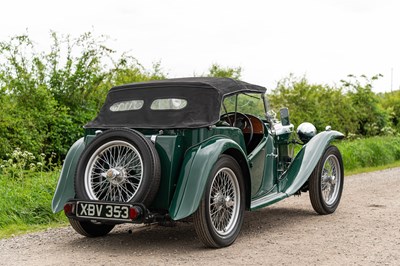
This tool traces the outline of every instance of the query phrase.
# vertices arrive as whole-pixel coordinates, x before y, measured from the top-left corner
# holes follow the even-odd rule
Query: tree
[[[303,122],[310,122],[314,124],[318,131],[324,130],[328,124],[333,128],[347,134],[356,130],[356,119],[354,115],[355,111],[352,107],[350,101],[343,93],[342,88],[336,88],[318,84],[310,84],[305,77],[299,78],[292,75],[281,80],[276,87],[268,96],[271,106],[276,109],[284,107],[288,107],[290,112],[291,122],[296,126]]]
[[[382,129],[388,126],[388,115],[379,104],[379,100],[376,94],[372,90],[373,82],[383,76],[380,73],[369,78],[362,74],[359,79],[353,75],[348,75],[348,80],[340,80],[347,91],[347,96],[350,98],[352,107],[355,111],[354,115],[357,119],[358,126],[355,133],[364,136],[372,136],[379,135]]]
[[[223,67],[218,64],[215,63],[211,65],[211,66],[208,70],[209,73],[204,76],[211,77],[223,77],[236,79],[240,79],[241,75],[241,71],[242,71],[241,67]]]
[[[389,126],[393,128],[390,133],[395,133],[396,131],[400,131],[400,91],[398,90],[396,91],[384,93],[378,95],[379,102],[383,110],[385,110],[387,114],[389,123]],[[386,127],[386,130],[390,131],[390,129]]]

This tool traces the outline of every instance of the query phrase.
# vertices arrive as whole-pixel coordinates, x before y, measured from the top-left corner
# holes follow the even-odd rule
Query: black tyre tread
[[[198,237],[205,246],[211,248],[219,248],[228,246],[232,244],[236,239],[239,234],[243,221],[244,215],[245,199],[244,182],[243,177],[240,166],[234,158],[228,155],[221,155],[219,159],[220,160],[225,158],[232,163],[232,167],[237,169],[231,169],[235,172],[238,179],[239,187],[241,194],[241,203],[239,212],[239,216],[237,222],[237,226],[236,230],[232,235],[231,239],[227,242],[222,240],[215,241],[219,239],[214,238],[211,233],[212,229],[211,229],[207,219],[208,215],[208,212],[206,204],[206,194],[209,188],[208,188],[210,180],[207,181],[207,186],[197,210],[193,215],[193,221],[196,233]],[[210,179],[214,177],[215,172],[215,168],[210,172],[213,174],[208,177]]]
[[[323,156],[320,159],[317,165],[313,171],[310,177],[309,184],[309,195],[312,207],[317,213],[321,215],[325,215],[330,214],[334,212],[338,206],[341,198],[344,181],[343,161],[339,150],[334,145],[330,145],[325,151]],[[341,176],[341,182],[339,190],[338,195],[337,201],[330,207],[325,205],[322,201],[321,197],[320,180],[321,171],[326,158],[330,154],[334,154],[338,158],[340,166]]]
[[[154,144],[149,140],[143,136],[142,135],[143,138],[148,144],[149,151],[154,159],[152,166],[154,173],[153,177],[152,178],[152,182],[144,198],[143,203],[147,206],[151,204],[151,203],[154,199],[158,191],[160,183],[161,175],[161,165],[159,157]]]
[[[82,153],[79,162],[82,162],[83,160],[88,161],[84,158],[91,155],[90,151],[94,145],[99,145],[98,140],[99,137],[104,138],[102,134],[106,134],[107,138],[99,143],[106,143],[109,139],[113,139],[119,137],[119,135],[124,134],[121,138],[130,142],[129,135],[133,135],[138,138],[142,141],[141,149],[138,149],[140,153],[149,154],[152,159],[150,162],[145,163],[151,163],[150,169],[153,169],[153,175],[151,175],[151,179],[146,187],[148,188],[141,197],[141,198],[135,201],[142,203],[146,206],[150,205],[156,195],[159,188],[161,172],[160,160],[154,144],[143,135],[135,130],[126,128],[118,128],[114,129],[110,129],[102,133],[91,142],[85,149]],[[80,180],[77,180],[82,167],[80,163],[78,163],[78,166],[76,170],[74,184],[75,192],[78,197],[81,198],[87,199],[86,193],[83,187],[80,183],[79,185]]]
[[[105,224],[95,224],[89,221],[80,221],[73,219],[69,219],[69,221],[74,230],[80,234],[87,237],[98,237],[106,235],[113,229],[115,225]]]
[[[207,226],[207,222],[206,220],[204,211],[200,211],[200,209],[203,210],[206,208],[204,199],[202,200],[199,207],[199,210],[194,213],[193,218],[194,225],[196,233],[200,240],[206,247],[215,248],[219,248],[220,246],[213,239]]]

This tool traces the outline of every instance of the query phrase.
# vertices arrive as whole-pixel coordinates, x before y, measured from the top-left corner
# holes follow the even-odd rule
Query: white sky
[[[0,12],[0,40],[6,40],[11,36],[28,32],[39,46],[48,47],[50,40],[49,36],[50,29],[62,34],[70,34],[75,37],[87,31],[93,31],[97,35],[105,34],[111,37],[109,46],[120,52],[129,51],[147,68],[151,68],[152,62],[161,61],[161,65],[169,77],[181,77],[204,73],[214,63],[230,67],[242,66],[242,80],[274,89],[277,81],[293,72],[297,76],[305,75],[312,82],[333,85],[350,74],[371,76],[380,73],[384,75],[375,85],[374,91],[391,91],[391,72],[393,68],[393,91],[400,88],[400,0],[282,0],[278,1],[260,0],[237,1],[233,0],[203,0],[199,1],[181,0],[117,0],[113,1],[97,0],[70,0],[66,1],[32,0],[11,0],[2,2]]]

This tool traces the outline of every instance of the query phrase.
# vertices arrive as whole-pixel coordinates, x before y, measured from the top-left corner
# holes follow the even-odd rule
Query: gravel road
[[[92,239],[83,237],[75,233],[71,227],[56,229],[0,240],[0,265],[162,265],[166,264],[241,265],[245,264],[282,265],[400,265],[400,167],[382,171],[345,177],[345,184],[341,204],[334,214],[326,216],[315,215],[306,192],[299,197],[292,197],[279,203],[255,212],[246,212],[244,222],[240,236],[232,246],[222,249],[205,249],[197,238],[192,223],[179,223],[174,227],[125,225],[117,227],[106,237]]]

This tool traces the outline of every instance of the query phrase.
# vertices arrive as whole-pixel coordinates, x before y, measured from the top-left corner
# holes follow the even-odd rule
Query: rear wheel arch
[[[246,159],[244,155],[238,150],[234,148],[231,148],[226,150],[223,154],[229,155],[235,159],[239,165],[242,171],[244,181],[245,185],[245,209],[248,210],[250,209],[251,197],[251,178],[250,173]]]
[[[250,203],[250,197],[248,192],[251,188],[247,162],[245,155],[239,144],[232,140],[222,136],[215,136],[197,146],[192,147],[186,152],[182,167],[174,195],[169,208],[169,212],[172,219],[177,220],[187,217],[195,212],[198,208],[206,186],[207,178],[221,155],[227,155],[233,159],[240,169],[241,175],[245,176],[243,184],[243,188],[249,188],[242,193],[245,197],[243,206],[248,210]]]

